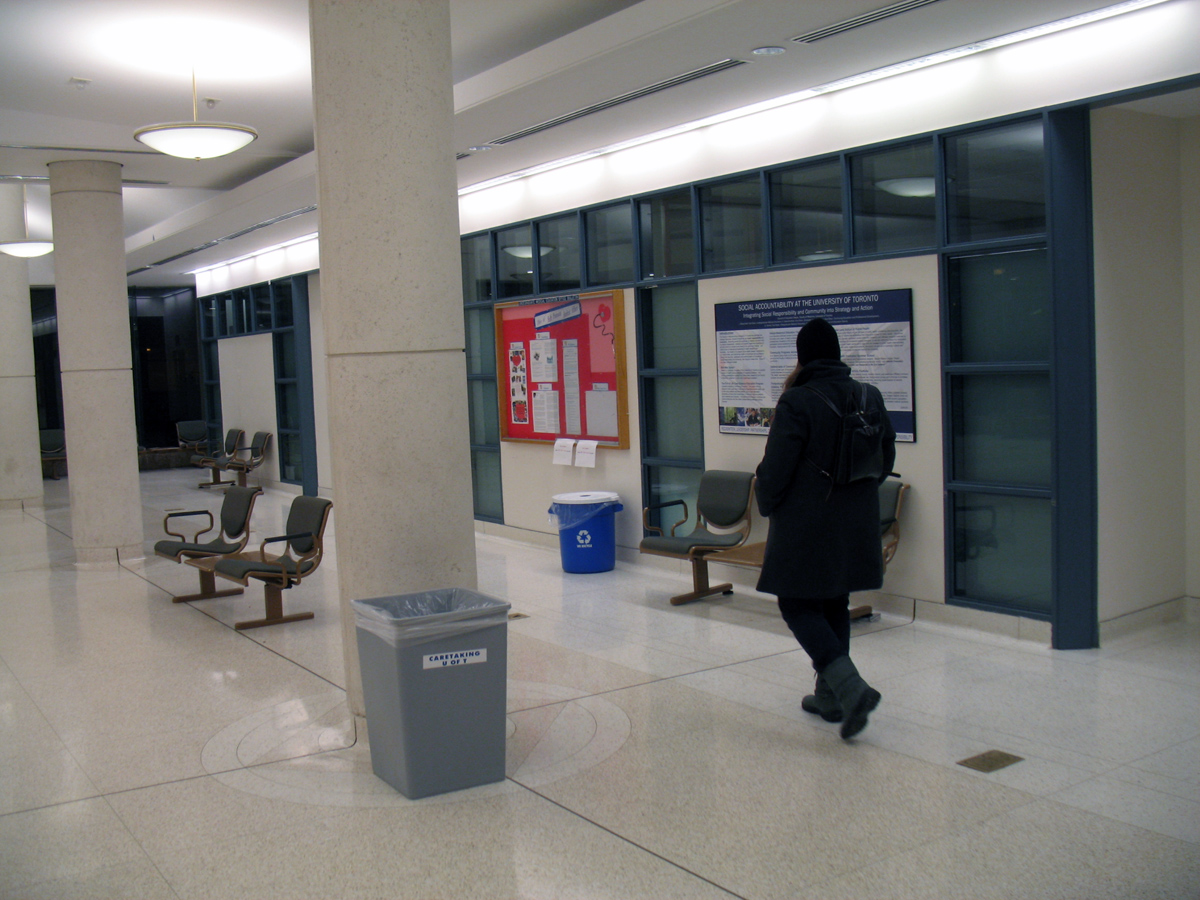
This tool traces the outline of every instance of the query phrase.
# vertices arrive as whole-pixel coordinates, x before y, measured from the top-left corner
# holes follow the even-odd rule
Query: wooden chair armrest
[[[185,535],[170,530],[167,524],[170,519],[178,517],[183,517],[201,515],[207,516],[208,520],[208,527],[196,532],[190,543],[197,543],[199,536],[213,530],[214,524],[214,520],[211,511],[205,510],[195,510],[191,511],[183,511],[168,513],[164,518],[163,526],[166,534],[179,538],[182,541],[187,541]]]
[[[670,536],[675,536],[675,532],[677,528],[687,522],[690,516],[687,504],[682,498],[658,504],[653,504],[648,506],[643,509],[643,526],[646,530],[655,532],[660,536],[665,533],[661,527],[649,524],[648,515],[651,510],[665,509],[672,506],[679,505],[683,507],[683,518],[671,526]]]
[[[317,556],[322,548],[320,541],[313,532],[303,532],[269,537],[261,542],[258,552],[258,561],[266,565],[278,565],[280,569],[280,579],[284,586],[291,584],[299,584],[304,576],[299,570],[299,563],[304,562]],[[284,552],[278,555],[268,555],[265,548],[270,543],[287,542],[304,537],[314,538],[314,547],[309,551],[299,556],[292,556],[289,551],[290,547],[286,547]],[[290,573],[282,561],[289,561],[296,565],[296,572]]]

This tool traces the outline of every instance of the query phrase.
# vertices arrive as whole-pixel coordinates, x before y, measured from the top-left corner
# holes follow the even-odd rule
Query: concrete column
[[[78,565],[97,565],[144,556],[125,262],[120,164],[87,160],[56,162],[49,165],[55,244],[55,265],[59,347],[72,514],[72,533]]]
[[[0,415],[4,421],[0,433],[0,508],[38,507],[43,503],[34,360],[27,260],[0,253]],[[22,187],[16,184],[0,184],[0,241],[24,239],[24,198]]]
[[[321,247],[321,280],[326,344],[338,567],[349,703],[361,715],[362,697],[351,600],[446,587],[475,587],[476,578],[456,189],[452,135],[453,111],[448,0],[310,0]]]

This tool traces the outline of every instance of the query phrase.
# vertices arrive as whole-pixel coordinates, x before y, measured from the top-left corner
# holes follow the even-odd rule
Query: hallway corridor
[[[313,609],[315,620],[238,632],[231,625],[262,610],[261,585],[237,597],[175,605],[169,596],[196,590],[196,570],[152,556],[165,510],[220,506],[221,495],[196,489],[202,472],[176,468],[141,475],[147,560],[121,568],[82,570],[73,565],[67,481],[47,481],[44,511],[0,511],[0,899],[447,898],[581,900],[672,898],[958,898],[1111,900],[1200,897],[1200,604],[1192,600],[1187,619],[1130,634],[1094,651],[1057,652],[1035,643],[886,616],[854,627],[854,659],[884,698],[865,732],[851,743],[799,707],[812,673],[770,598],[748,591],[676,608],[667,603],[682,581],[651,567],[620,562],[612,573],[565,575],[557,550],[479,535],[479,590],[511,602],[506,781],[421,801],[409,801],[372,775],[367,742],[347,712],[336,591],[337,502],[330,524],[332,551],[312,579],[284,594],[285,612]],[[251,546],[281,531],[291,495],[268,489],[255,508]],[[989,749],[1015,754],[1021,761],[987,775],[958,764]]]

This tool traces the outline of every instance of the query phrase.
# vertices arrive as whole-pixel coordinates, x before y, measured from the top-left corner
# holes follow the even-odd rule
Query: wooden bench
[[[880,485],[881,525],[881,548],[884,570],[896,554],[900,536],[899,516],[909,485],[896,481],[886,481]],[[762,569],[766,542],[744,544],[735,548],[706,554],[705,562],[720,563],[743,568]],[[869,604],[850,608],[850,619],[867,618],[873,614],[873,609]],[[706,565],[703,569],[704,588],[708,587],[708,574]],[[696,593],[701,593],[701,585],[696,584]],[[733,593],[731,589],[724,593]]]

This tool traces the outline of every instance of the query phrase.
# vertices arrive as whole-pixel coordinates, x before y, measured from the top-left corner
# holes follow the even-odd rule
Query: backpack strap
[[[805,384],[803,388],[819,397],[831,410],[837,416],[840,422],[841,418],[844,414],[829,397],[810,385]],[[810,455],[806,454],[804,460],[830,481],[830,491],[832,491],[833,479],[832,473],[826,470],[816,463]],[[835,465],[836,463],[836,453],[835,455]]]

